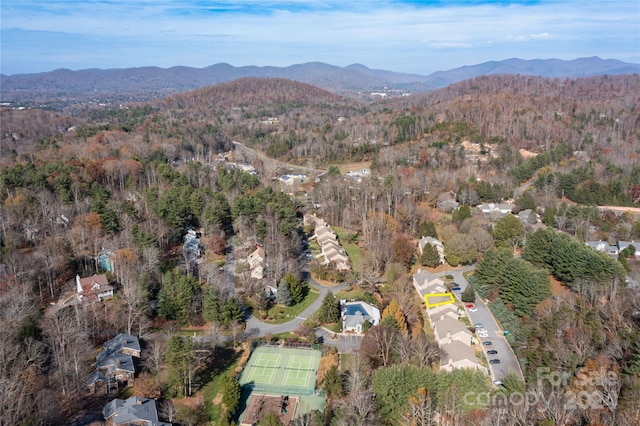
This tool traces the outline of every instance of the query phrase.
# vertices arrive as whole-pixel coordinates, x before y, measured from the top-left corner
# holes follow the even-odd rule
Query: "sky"
[[[200,68],[222,62],[237,66],[284,66],[317,61],[339,66],[360,63],[371,68],[428,75],[432,72],[508,58],[537,59],[557,58],[566,60],[593,56],[640,64],[640,0],[541,0],[537,1],[441,0],[291,0],[287,1],[263,0],[0,0],[0,72],[6,75],[43,72],[61,68],[67,69],[188,66]]]

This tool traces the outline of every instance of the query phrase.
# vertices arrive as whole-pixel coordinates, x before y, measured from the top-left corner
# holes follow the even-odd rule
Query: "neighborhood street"
[[[493,380],[502,380],[509,373],[515,373],[519,378],[523,380],[523,375],[516,356],[503,334],[503,329],[500,327],[483,300],[476,295],[475,307],[478,311],[472,312],[465,308],[472,324],[482,323],[484,328],[488,333],[488,337],[484,338],[478,338],[483,342],[491,342],[491,346],[481,345],[482,349],[486,356],[487,360],[496,359],[500,360],[500,364],[488,364],[489,369]],[[461,289],[457,296],[463,292],[469,284],[464,277],[463,273],[473,270],[473,266],[466,266],[466,267],[437,274],[443,276],[448,274],[453,276],[455,281]],[[498,354],[492,355],[487,355],[487,350],[496,350]]]

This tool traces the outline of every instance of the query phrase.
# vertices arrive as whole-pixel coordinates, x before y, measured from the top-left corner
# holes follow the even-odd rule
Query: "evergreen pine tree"
[[[431,267],[436,267],[441,264],[440,260],[440,256],[437,249],[433,244],[428,243],[424,245],[422,253],[420,260],[422,266]]]
[[[435,223],[431,221],[427,221],[429,222],[423,222],[419,225],[418,232],[418,238],[425,237],[430,237],[437,238],[436,228],[435,227]]]
[[[331,291],[328,291],[323,301],[319,311],[319,320],[324,323],[336,323],[340,321],[340,309],[339,304],[334,295]]]
[[[289,288],[294,304],[300,303],[304,298],[303,287],[301,281],[295,277],[290,272],[285,275],[284,279],[288,284]]]
[[[462,302],[469,303],[475,303],[475,293],[471,286],[469,284],[462,294],[461,297]]]
[[[287,306],[291,306],[294,302],[294,300],[289,287],[289,283],[284,279],[279,282],[277,293],[277,301],[281,304]]]

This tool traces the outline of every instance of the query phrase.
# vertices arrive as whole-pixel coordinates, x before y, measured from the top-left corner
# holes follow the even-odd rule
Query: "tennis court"
[[[255,349],[241,375],[239,381],[242,386],[246,385],[255,391],[270,392],[290,395],[311,395],[315,389],[316,381],[316,375],[319,365],[321,355],[320,351],[309,349],[298,349],[262,346]]]

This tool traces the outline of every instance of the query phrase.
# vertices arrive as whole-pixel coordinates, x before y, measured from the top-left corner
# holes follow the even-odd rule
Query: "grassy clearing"
[[[319,292],[315,289],[307,286],[305,298],[299,303],[290,307],[279,305],[274,306],[269,309],[267,316],[268,317],[262,321],[272,324],[280,324],[288,322],[294,319],[319,297]]]
[[[214,374],[212,379],[203,387],[202,392],[204,399],[204,405],[206,417],[214,424],[218,424],[223,413],[222,408],[222,404],[216,399],[221,392],[222,386],[222,380],[224,375],[233,375],[239,364],[242,357],[237,355],[233,356],[233,361],[226,365],[225,368],[218,371]]]
[[[343,290],[335,293],[335,298],[338,300],[352,300],[350,299],[362,300],[373,305],[377,305],[377,302],[373,296],[368,292],[356,287],[350,290]]]
[[[344,249],[350,259],[352,268],[355,273],[360,273],[361,260],[361,249],[357,243],[359,236],[353,240],[354,233],[350,232],[343,228],[333,226],[332,228],[335,232],[339,239],[340,243]]]

